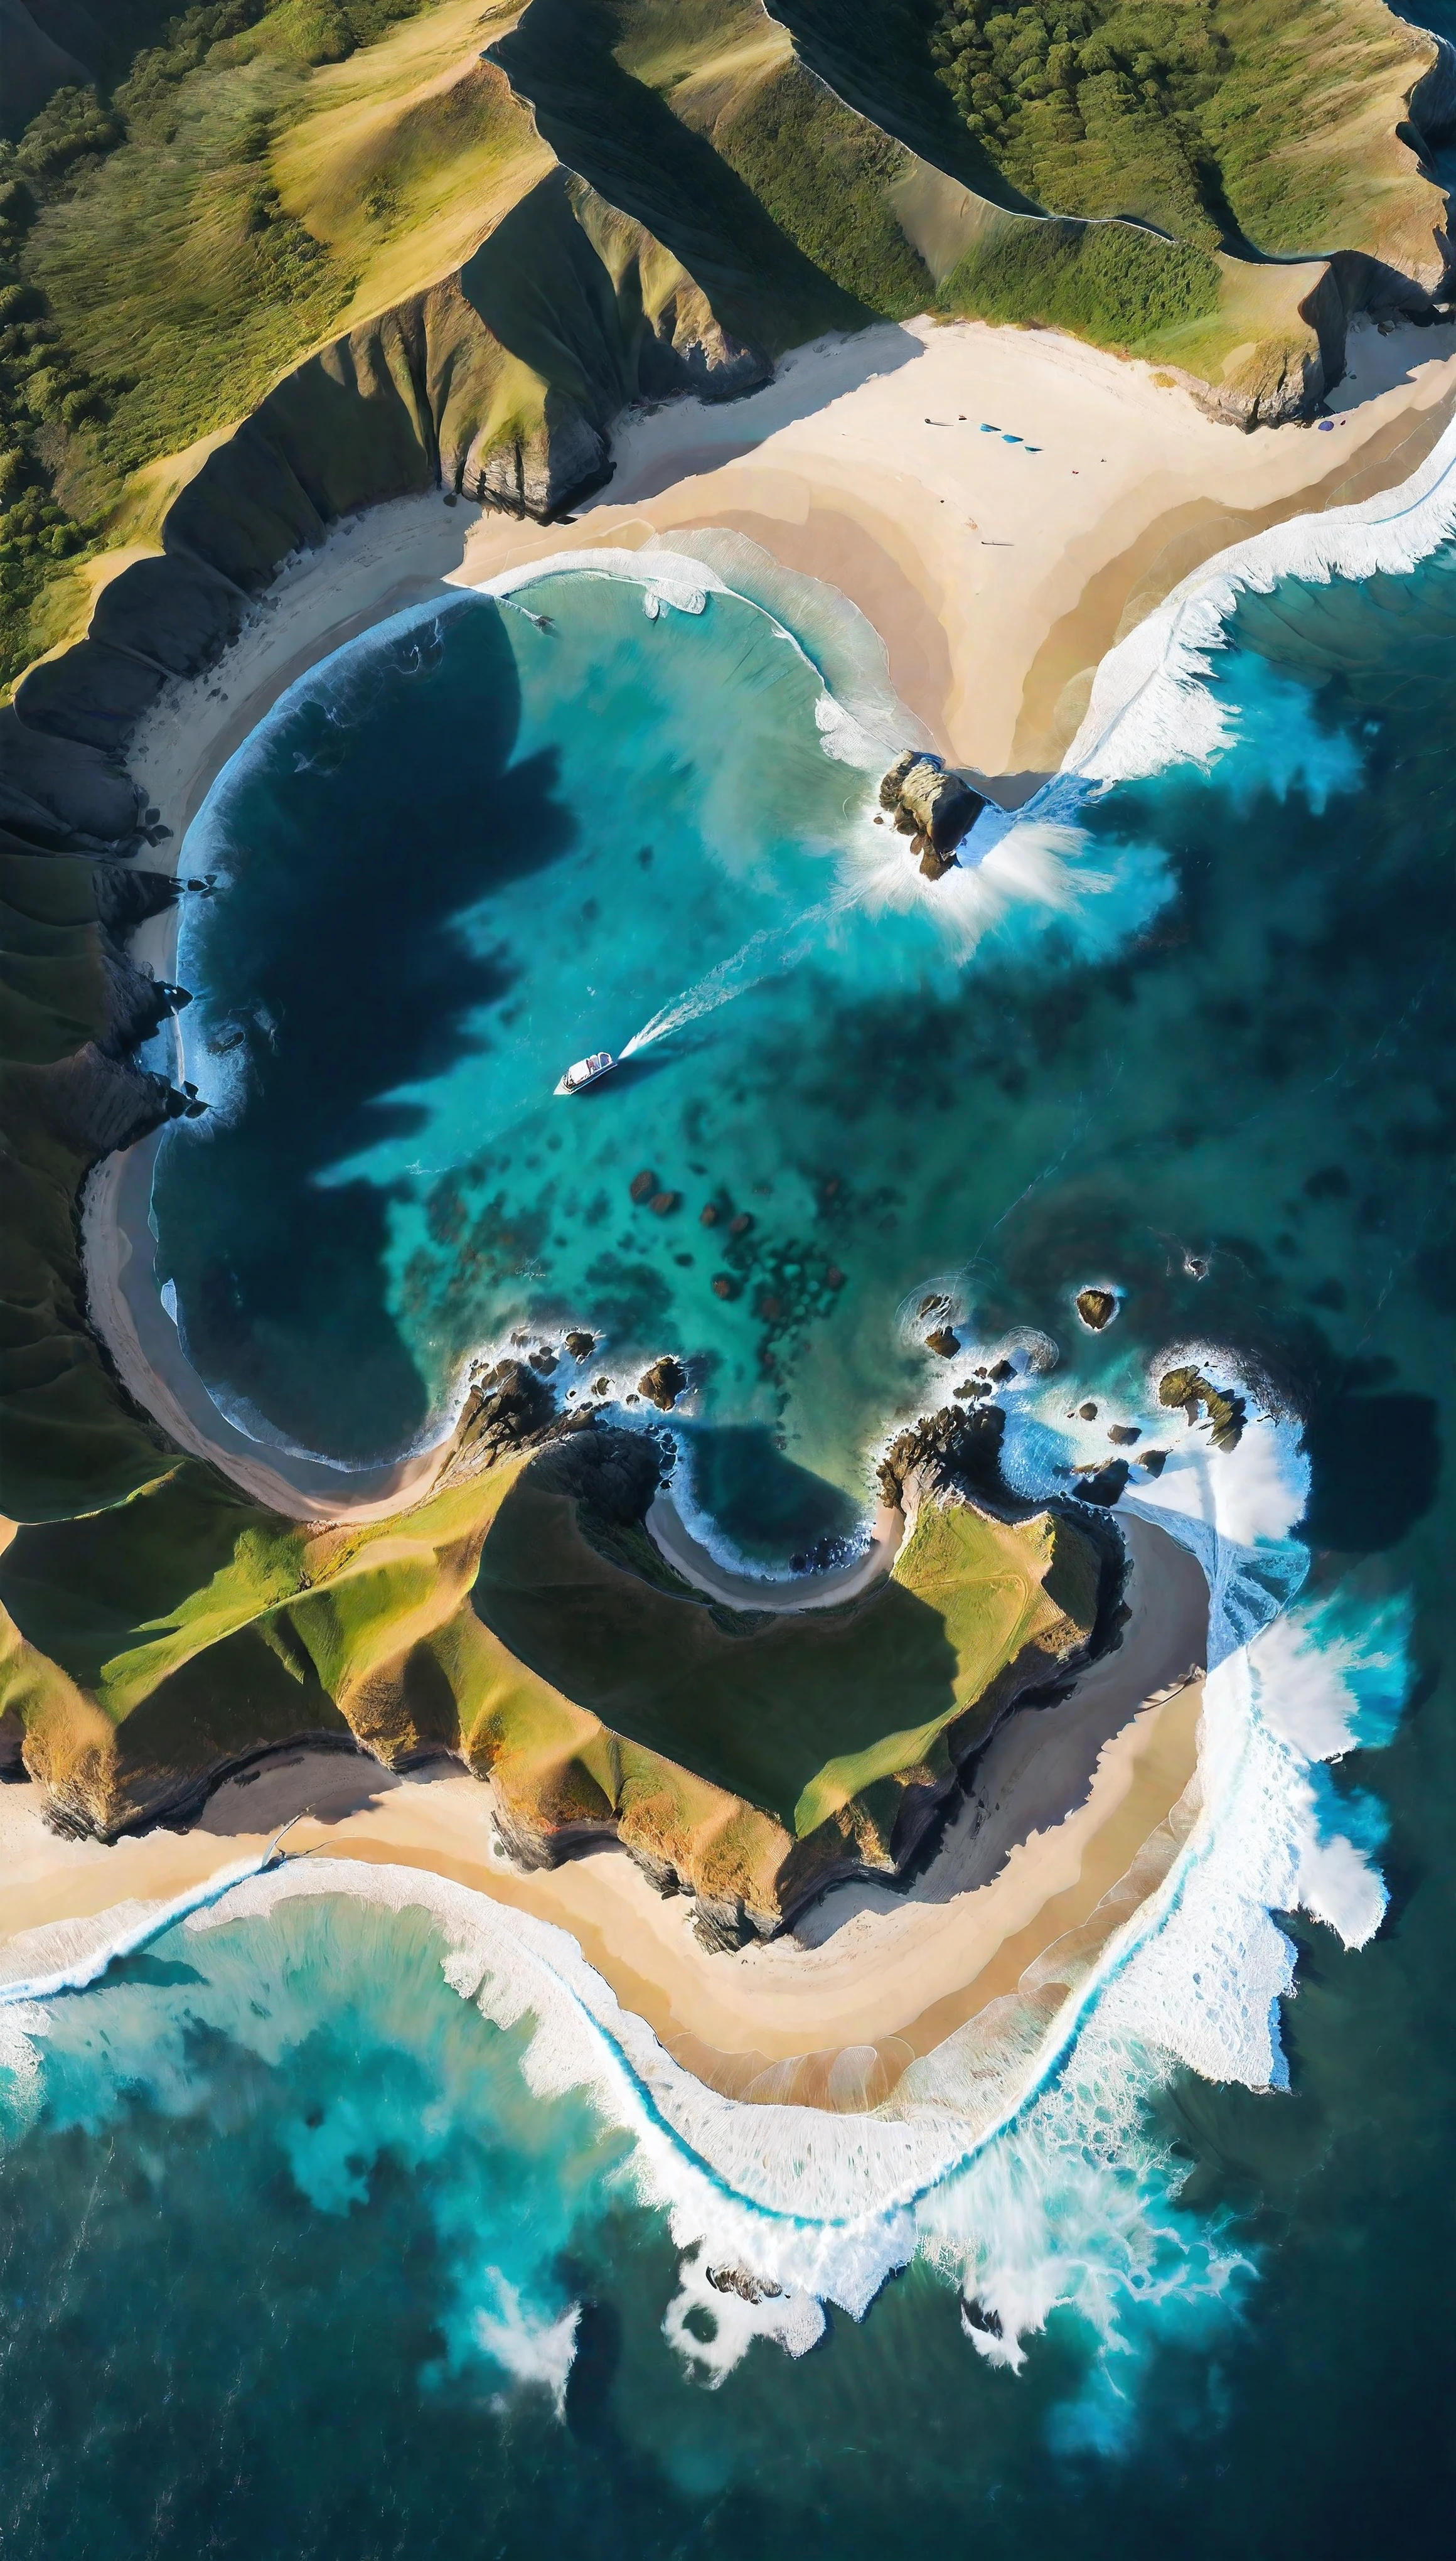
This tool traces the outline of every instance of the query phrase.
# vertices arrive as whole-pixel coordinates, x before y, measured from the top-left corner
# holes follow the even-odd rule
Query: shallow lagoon
[[[605,1339],[578,1379],[630,1389],[642,1359],[671,1348],[692,1364],[696,1495],[739,1549],[771,1559],[851,1527],[866,1498],[866,1454],[892,1414],[942,1396],[978,1346],[1040,1334],[1060,1345],[1069,1405],[1087,1391],[1145,1414],[1149,1357],[1191,1336],[1262,1365],[1301,1411],[1339,1395],[1397,1269],[1431,1273],[1430,943],[1413,926],[1440,898],[1441,712],[1456,583],[1447,553],[1408,578],[1243,598],[1213,681],[1236,745],[1213,762],[1085,798],[1075,826],[981,821],[962,870],[932,889],[873,809],[885,744],[838,723],[815,667],[764,611],[728,593],[649,618],[628,580],[558,574],[510,600],[471,597],[371,633],[296,685],[217,784],[186,857],[226,875],[218,897],[187,906],[179,970],[199,1000],[183,1020],[194,1074],[221,1109],[168,1134],[155,1181],[158,1280],[171,1280],[188,1350],[221,1404],[258,1434],[358,1464],[431,1437],[475,1348],[582,1324]],[[568,1060],[666,1017],[668,1028],[596,1093],[563,1102],[551,1088]],[[1379,1410],[1414,1506],[1431,1468],[1428,1411],[1407,1382]],[[921,1350],[920,1299],[946,1291],[967,1350],[949,1370]],[[1071,1311],[1077,1285],[1104,1278],[1127,1291],[1120,1322],[1094,1340]],[[629,1196],[649,1170],[665,1212]]]

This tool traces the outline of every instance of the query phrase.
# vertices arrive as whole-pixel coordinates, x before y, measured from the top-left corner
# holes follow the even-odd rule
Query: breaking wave
[[[1385,1889],[1320,1765],[1390,1732],[1404,1685],[1402,1623],[1390,1610],[1367,1620],[1298,1602],[1307,1559],[1295,1534],[1309,1482],[1295,1424],[1252,1409],[1237,1451],[1218,1453],[1186,1425],[1160,1477],[1123,1499],[1197,1552],[1210,1575],[1213,1622],[1197,1778],[1182,1806],[1089,1928],[1047,1952],[1019,1985],[907,2069],[890,2100],[859,2116],[739,2102],[708,2089],[670,2057],[562,1930],[423,1871],[321,1857],[231,1874],[45,1964],[0,1989],[13,2052],[45,2034],[48,2003],[180,1921],[193,1933],[268,1916],[293,1899],[342,1892],[398,1912],[423,1907],[445,1940],[444,1977],[501,2029],[532,2023],[523,2069],[539,2098],[585,2092],[601,2121],[630,2137],[630,2177],[641,2199],[667,2213],[681,2256],[679,2291],[666,2313],[667,2336],[712,2383],[760,2335],[798,2355],[818,2337],[830,2303],[859,2318],[890,2274],[919,2253],[960,2283],[967,2336],[979,2355],[1015,2366],[1055,2307],[1070,2307],[1107,2343],[1163,2303],[1217,2305],[1247,2279],[1248,2261],[1222,2231],[1178,2206],[1176,2169],[1150,2125],[1147,2103],[1178,2067],[1260,2090],[1285,2084],[1277,2006],[1293,1987],[1294,1952],[1273,1915],[1302,1907],[1358,1947],[1379,1926]],[[492,2355],[555,2392],[564,2390],[571,2333],[566,2312],[541,2328],[503,2294],[483,2314]],[[1009,1400],[1008,1471],[1031,1491],[1073,1447],[1053,1422],[1054,1392],[1031,1371]],[[744,2282],[725,2293],[708,2275],[727,2266]]]

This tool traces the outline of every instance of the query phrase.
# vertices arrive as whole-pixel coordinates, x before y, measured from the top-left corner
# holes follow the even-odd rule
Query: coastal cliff
[[[988,1417],[958,1418],[966,1448],[938,1436],[933,1479],[920,1459],[904,1542],[888,1579],[838,1608],[778,1616],[725,1610],[681,1582],[642,1527],[660,1475],[653,1438],[558,1414],[531,1369],[509,1362],[479,1379],[466,1404],[448,1466],[429,1498],[385,1525],[305,1531],[274,1521],[188,1460],[137,1502],[82,1520],[22,1528],[0,1566],[10,1629],[5,1710],[61,1826],[104,1838],[194,1809],[228,1773],[304,1736],[360,1745],[392,1769],[445,1750],[489,1783],[499,1828],[520,1859],[550,1865],[590,1839],[617,1838],[662,1891],[693,1894],[700,1935],[721,1946],[772,1933],[832,1880],[900,1870],[955,1788],[958,1770],[1017,1698],[1057,1685],[1114,1635],[1121,1547],[1074,1514],[984,1498],[995,1471]],[[95,1597],[81,1631],[71,1598],[82,1586]]]

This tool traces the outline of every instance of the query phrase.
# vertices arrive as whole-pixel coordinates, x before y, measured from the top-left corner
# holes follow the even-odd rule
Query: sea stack
[[[904,751],[886,773],[880,788],[881,807],[890,815],[897,831],[911,837],[911,850],[919,856],[921,874],[934,881],[955,864],[956,849],[985,805],[984,798],[949,770],[938,756],[912,749]]]

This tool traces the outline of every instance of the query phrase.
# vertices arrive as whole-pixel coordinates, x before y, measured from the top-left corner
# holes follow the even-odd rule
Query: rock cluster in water
[[[1246,1418],[1246,1404],[1241,1396],[1216,1388],[1192,1363],[1165,1373],[1159,1384],[1159,1402],[1164,1408],[1183,1409],[1190,1425],[1197,1424],[1202,1410],[1210,1425],[1213,1448],[1229,1452],[1239,1445]]]
[[[955,864],[957,847],[985,805],[984,798],[946,768],[939,757],[911,749],[900,754],[879,786],[882,809],[890,815],[897,831],[911,838],[911,850],[919,856],[921,874],[934,881]]]

